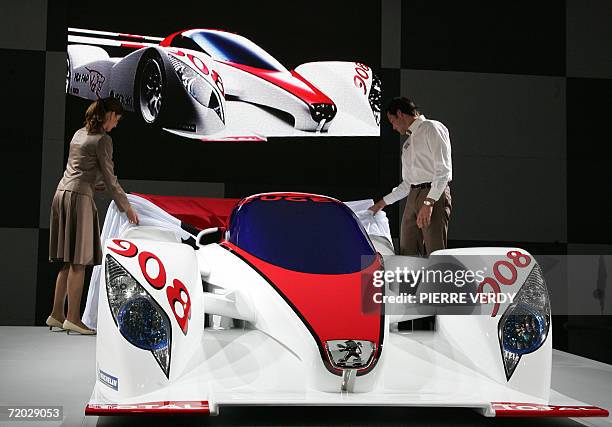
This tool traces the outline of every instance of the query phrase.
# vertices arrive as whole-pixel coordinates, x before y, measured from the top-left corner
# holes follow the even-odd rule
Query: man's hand
[[[368,209],[373,212],[371,213],[374,215],[377,213],[386,206],[384,199],[380,199],[376,204],[373,205]]]
[[[432,212],[433,210],[433,206],[431,206],[423,205],[419,211],[417,217],[417,226],[422,229],[427,227],[430,225]]]

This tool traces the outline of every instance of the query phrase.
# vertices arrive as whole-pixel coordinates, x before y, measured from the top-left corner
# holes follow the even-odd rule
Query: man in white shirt
[[[448,226],[451,210],[451,198],[449,184],[452,178],[451,144],[448,130],[441,122],[427,119],[419,111],[415,103],[406,97],[393,98],[387,109],[387,117],[394,130],[403,135],[409,135],[402,146],[402,182],[381,200],[369,208],[374,214],[386,206],[408,197],[401,223],[400,240],[400,255],[428,255],[433,251],[446,248]]]

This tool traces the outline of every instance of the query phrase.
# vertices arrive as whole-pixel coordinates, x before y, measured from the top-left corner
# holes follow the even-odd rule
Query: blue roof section
[[[191,33],[187,36],[195,42],[203,51],[207,53],[215,59],[237,63],[261,69],[287,72],[288,70],[274,58],[259,46],[244,37],[235,34],[214,30],[199,30]]]
[[[375,260],[376,253],[367,235],[353,212],[344,204],[319,197],[267,197],[263,195],[242,203],[233,211],[229,223],[227,240],[247,252],[269,263],[289,270],[317,274],[347,274],[361,271]]]

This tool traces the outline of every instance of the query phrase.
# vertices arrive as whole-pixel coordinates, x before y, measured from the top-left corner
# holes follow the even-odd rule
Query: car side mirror
[[[221,240],[224,233],[225,229],[221,227],[214,227],[212,228],[208,228],[203,230],[198,233],[196,240],[198,246],[206,246],[206,245],[219,242]]]

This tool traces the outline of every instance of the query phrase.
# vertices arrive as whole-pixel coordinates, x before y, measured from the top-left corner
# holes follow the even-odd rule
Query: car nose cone
[[[329,357],[332,363],[336,368],[343,369],[359,369],[367,367],[372,360],[375,348],[375,344],[371,341],[346,339],[347,340],[330,340],[326,341],[326,346]]]

